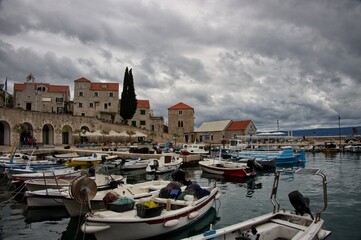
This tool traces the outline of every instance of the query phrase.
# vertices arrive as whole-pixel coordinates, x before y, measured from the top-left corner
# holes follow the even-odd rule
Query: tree
[[[136,111],[137,105],[137,101],[134,86],[134,82],[131,68],[128,73],[128,68],[127,66],[125,72],[124,76],[123,89],[121,96],[119,113],[123,120],[126,125],[130,119],[132,119]]]
[[[127,130],[126,132],[129,136],[129,142],[131,142],[131,139],[132,135],[135,135],[135,132],[131,130]]]

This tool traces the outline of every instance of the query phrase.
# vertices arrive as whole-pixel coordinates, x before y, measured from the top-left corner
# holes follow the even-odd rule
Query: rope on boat
[[[13,191],[14,192],[11,192],[16,194],[14,195],[10,198],[9,199],[2,202],[0,202],[0,205],[6,204],[7,203],[11,200],[15,198],[16,196],[20,194],[22,190],[26,187],[26,184],[25,183],[23,184]],[[17,192],[15,191],[18,190]]]

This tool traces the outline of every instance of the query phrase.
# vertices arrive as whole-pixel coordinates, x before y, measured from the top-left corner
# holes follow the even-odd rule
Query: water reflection
[[[240,187],[244,187],[247,189],[246,193],[246,197],[252,197],[256,189],[261,189],[262,187],[262,183],[257,181],[258,178],[255,176],[243,178],[237,177],[226,176],[208,173],[203,171],[201,175],[202,178],[205,178],[211,180],[215,180],[217,183],[222,184],[231,183],[235,184]]]
[[[26,223],[30,223],[46,221],[55,221],[59,220],[63,218],[67,218],[70,216],[69,215],[65,207],[50,207],[48,208],[44,208],[28,209],[24,210],[23,215],[24,213],[25,221]]]

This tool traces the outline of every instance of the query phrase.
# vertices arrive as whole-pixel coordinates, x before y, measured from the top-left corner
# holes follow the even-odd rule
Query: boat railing
[[[292,173],[296,174],[315,175],[320,176],[322,179],[323,195],[324,204],[323,206],[316,214],[315,222],[318,222],[321,218],[321,213],[326,210],[327,206],[327,180],[326,176],[320,169],[316,169],[310,168],[311,169],[303,168],[292,169],[290,168],[285,168],[277,171],[275,177],[273,184],[271,195],[271,201],[274,207],[273,212],[274,213],[278,212],[280,209],[280,204],[277,198],[277,194],[279,182],[280,177],[281,173]]]

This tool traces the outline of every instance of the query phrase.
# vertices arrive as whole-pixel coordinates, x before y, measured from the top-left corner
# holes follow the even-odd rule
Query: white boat
[[[26,199],[28,209],[29,208],[54,207],[57,206],[64,206],[63,199],[70,198],[69,193],[69,187],[74,179],[70,180],[60,179],[54,178],[56,179],[51,179],[31,180],[25,181],[28,191],[25,192],[24,196]],[[95,174],[95,176],[90,178],[94,180],[97,186],[97,191],[105,191],[117,188],[119,184],[124,184],[127,179],[120,175]],[[44,183],[46,183],[49,188],[44,188]]]
[[[183,160],[181,157],[174,155],[163,155],[158,159],[150,159],[148,164],[146,168],[146,172],[149,173],[155,173],[159,174],[163,173],[170,172],[177,170],[183,162]]]
[[[300,240],[310,240],[316,239],[321,240],[327,238],[331,233],[330,231],[323,229],[324,220],[321,217],[321,213],[327,208],[327,185],[326,176],[318,169],[306,169],[300,168],[294,171],[290,169],[284,169],[276,172],[271,195],[271,200],[273,204],[273,212],[241,222],[233,225],[218,229],[212,229],[202,234],[188,238],[188,240],[223,239],[223,240],[234,239],[277,239]],[[277,198],[277,193],[280,176],[281,173],[295,173],[295,175],[301,174],[314,175],[322,177],[324,206],[318,211],[314,217],[309,207],[309,199],[303,197],[301,193],[297,191],[294,191],[289,194],[290,201],[295,210],[289,210],[281,209],[280,204]]]
[[[12,181],[18,181],[23,182],[30,179],[35,179],[52,178],[57,177],[55,178],[68,179],[72,179],[76,177],[81,175],[81,170],[75,170],[72,168],[64,168],[60,169],[56,169],[52,170],[48,169],[49,170],[40,171],[29,173],[12,174],[11,177]]]
[[[120,185],[116,188],[110,191],[98,191],[95,195],[90,201],[90,205],[92,210],[106,209],[104,198],[110,194],[114,196],[121,197],[126,197],[131,198],[135,200],[146,197],[149,197],[154,195],[158,195],[160,190],[168,185],[171,181],[156,180],[151,181],[147,181],[142,183]],[[74,194],[69,194],[64,198],[62,199],[63,203],[69,214],[72,217],[84,215],[90,211],[86,204],[76,200]]]
[[[123,170],[132,170],[145,169],[147,166],[150,160],[142,159],[139,157],[133,157],[131,158],[126,158],[118,159],[110,161],[106,161],[104,164],[108,166],[108,168],[119,168]]]
[[[209,173],[226,176],[233,177],[251,177],[256,175],[256,173],[253,168],[254,167],[247,166],[247,163],[239,163],[218,159],[205,159],[201,161],[199,161],[199,164],[202,170]]]
[[[194,223],[203,216],[210,210],[215,201],[220,198],[220,193],[218,187],[206,188],[198,188],[202,191],[207,191],[207,195],[200,195],[198,199],[195,195],[185,195],[183,200],[156,197],[144,198],[138,201],[135,208],[122,212],[118,212],[107,210],[92,212],[86,215],[85,223],[81,226],[81,230],[85,233],[95,235],[96,239],[101,240],[109,240],[122,238],[130,240],[135,239],[141,239],[150,238],[155,236],[159,239],[166,239],[163,235],[168,234]],[[144,207],[144,202],[153,203],[158,207],[148,208]],[[186,193],[185,187],[183,187],[181,191]]]
[[[244,140],[233,138],[229,140],[229,145],[228,149],[232,151],[242,150],[246,148],[249,145],[245,143],[242,141]]]
[[[57,176],[53,178],[45,178],[29,179],[24,182],[28,191],[34,191],[48,189],[59,189],[64,187],[68,187],[72,181],[76,176],[73,178],[69,178],[63,179]],[[87,173],[84,170],[82,174],[86,174],[93,178],[98,186],[113,184],[114,188],[119,184],[124,184],[126,179],[120,175],[113,175],[109,174],[107,170],[104,170],[105,166],[98,165],[94,168],[90,168]]]
[[[1,155],[0,158],[0,163],[10,163],[11,160],[13,160],[13,163],[24,163],[26,164],[28,160],[36,160],[37,157],[35,156],[30,155],[21,153],[17,153],[15,152],[14,154],[10,153],[6,153]]]
[[[113,160],[119,158],[118,156],[112,155],[105,153],[93,153],[89,156],[84,156],[72,158],[71,160],[66,161],[65,165],[68,166],[92,166],[103,161],[108,161]]]
[[[185,155],[189,154],[193,154],[206,155],[210,153],[208,152],[210,151],[206,150],[206,145],[202,143],[195,143],[188,145],[189,144],[184,144],[182,149],[180,151],[181,154]]]

